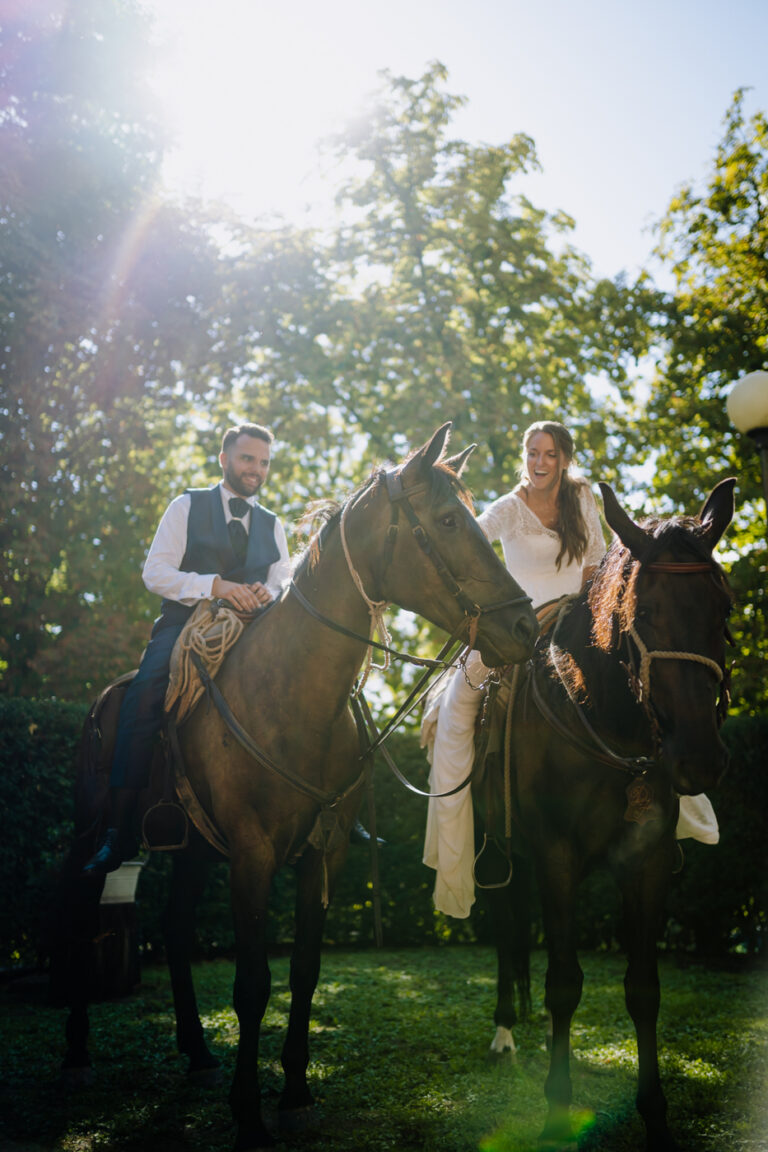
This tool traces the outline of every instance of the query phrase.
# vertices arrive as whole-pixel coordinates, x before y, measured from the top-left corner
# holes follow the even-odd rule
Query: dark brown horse
[[[638,1034],[638,1091],[636,1101],[646,1127],[648,1152],[668,1152],[676,1147],[666,1123],[666,1103],[658,1072],[656,1025],[660,999],[656,946],[667,885],[679,856],[675,838],[680,795],[706,792],[721,780],[728,754],[718,734],[728,693],[725,654],[727,619],[732,603],[725,578],[711,552],[732,519],[734,480],[726,480],[714,488],[699,517],[632,522],[607,485],[602,485],[606,518],[616,536],[589,588],[561,606],[550,629],[546,628],[505,712],[508,718],[507,805],[504,804],[503,754],[487,759],[485,772],[474,788],[481,833],[490,837],[477,869],[494,872],[494,853],[499,857],[506,842],[514,866],[511,886],[488,889],[499,957],[497,1035],[491,1050],[514,1049],[515,984],[523,1013],[528,1003],[529,916],[526,878],[532,865],[540,890],[549,962],[546,979],[546,1006],[552,1014],[550,1068],[545,1087],[548,1115],[542,1138],[557,1142],[572,1139],[569,1028],[583,988],[574,928],[578,883],[597,865],[608,865],[622,892],[628,964],[625,979],[626,1004]],[[478,876],[479,882],[503,882],[497,858],[495,875]]]
[[[215,680],[235,718],[259,746],[255,756],[242,745],[215,709],[200,707],[178,731],[186,773],[204,809],[228,843],[236,947],[235,1007],[241,1029],[230,1103],[237,1126],[236,1152],[268,1147],[274,1143],[261,1118],[258,1079],[259,1032],[270,991],[266,930],[267,901],[273,876],[286,862],[297,860],[296,929],[290,972],[292,997],[288,1031],[282,1055],[286,1083],[279,1106],[288,1126],[313,1105],[306,1078],[310,1008],[319,970],[325,892],[330,893],[344,859],[360,791],[360,741],[348,702],[367,649],[372,610],[390,602],[422,615],[451,634],[467,634],[491,667],[529,658],[539,628],[528,599],[503,566],[477,524],[459,474],[468,455],[443,460],[450,425],[446,425],[397,469],[377,472],[326,525],[298,565],[289,592],[244,632]],[[167,935],[180,1049],[190,1056],[193,1071],[215,1063],[204,1042],[191,981],[189,958],[193,904],[202,883],[204,850],[196,838],[189,848],[176,853]],[[101,884],[76,879],[90,843],[79,842],[67,868],[69,898],[62,902],[81,942],[87,941]],[[82,984],[70,995],[68,1066],[85,1061],[85,998]]]

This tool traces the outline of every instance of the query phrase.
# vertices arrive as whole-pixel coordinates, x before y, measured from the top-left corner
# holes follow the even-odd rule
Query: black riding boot
[[[109,808],[109,826],[97,851],[82,869],[85,875],[105,874],[117,870],[123,861],[135,853],[136,844],[132,826],[138,799],[139,789],[120,787],[110,788]]]

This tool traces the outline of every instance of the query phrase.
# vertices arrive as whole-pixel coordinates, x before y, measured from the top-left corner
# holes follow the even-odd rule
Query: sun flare
[[[210,5],[193,0],[183,5],[175,0],[155,0],[150,9],[156,20],[157,55],[152,81],[161,113],[174,142],[165,167],[166,182],[174,189],[225,201],[246,215],[261,212],[295,215],[322,196],[318,142],[343,126],[376,83],[376,74],[356,61],[352,42],[362,30],[360,19],[340,30],[324,20],[322,5],[279,6],[254,0],[221,0],[212,19]]]

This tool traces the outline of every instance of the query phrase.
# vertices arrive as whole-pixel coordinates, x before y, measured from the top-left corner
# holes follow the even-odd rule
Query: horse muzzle
[[[523,663],[531,657],[539,632],[539,624],[529,604],[523,609],[508,609],[481,616],[478,626],[475,646],[487,667],[500,667],[505,665]],[[514,619],[508,620],[512,614]]]
[[[727,769],[730,754],[718,736],[716,742],[705,749],[700,749],[698,754],[689,749],[677,756],[670,757],[671,774],[675,790],[681,795],[695,795],[716,788]]]

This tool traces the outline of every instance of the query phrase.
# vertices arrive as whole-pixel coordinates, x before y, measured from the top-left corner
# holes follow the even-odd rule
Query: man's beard
[[[257,478],[255,486],[249,486],[244,484],[231,468],[224,468],[224,479],[229,488],[240,496],[247,498],[257,494],[261,486],[261,480]]]

